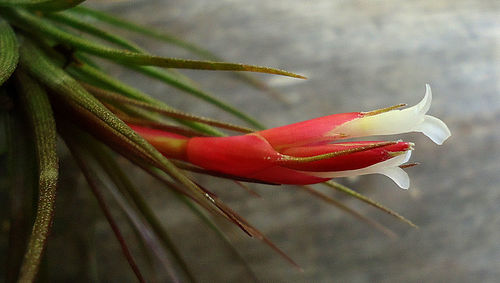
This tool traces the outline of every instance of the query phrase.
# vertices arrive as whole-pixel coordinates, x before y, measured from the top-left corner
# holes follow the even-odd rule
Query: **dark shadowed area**
[[[453,135],[443,146],[437,146],[421,134],[407,134],[392,138],[412,141],[417,145],[411,160],[422,164],[406,170],[412,179],[409,191],[400,190],[389,178],[373,175],[339,181],[390,207],[419,225],[420,229],[414,229],[383,213],[356,200],[322,186],[316,186],[319,190],[392,229],[399,238],[390,238],[362,222],[296,187],[284,186],[249,185],[263,197],[256,198],[232,182],[201,176],[197,179],[258,228],[302,267],[304,272],[299,272],[265,245],[234,228],[228,228],[232,242],[260,280],[267,282],[496,282],[500,276],[500,82],[500,6],[498,1],[334,1],[330,0],[316,1],[209,1],[180,0],[168,1],[89,1],[93,6],[145,25],[164,30],[208,49],[227,60],[280,68],[307,76],[308,80],[265,75],[255,75],[280,92],[284,102],[234,79],[229,73],[186,71],[202,88],[231,103],[271,127],[340,112],[365,111],[402,103],[415,104],[423,97],[426,82],[432,86],[434,98],[430,113],[446,122]],[[49,264],[60,265],[61,273],[50,275],[61,281],[74,279],[82,269],[77,266],[79,258],[90,255],[94,262],[96,276],[103,282],[135,282],[110,231],[97,208],[82,204],[89,194],[82,184],[71,191],[60,192],[54,235],[49,245]],[[252,278],[227,245],[169,193],[139,170],[126,165],[136,184],[140,185],[200,282],[252,282]],[[157,97],[162,97],[172,105],[205,116],[237,122],[234,118],[177,90],[110,65],[109,70],[129,83]],[[130,33],[122,33],[149,50],[160,55],[193,58],[189,52]],[[91,237],[78,231],[94,235],[96,250],[82,251],[78,245],[67,246],[64,239],[70,235],[85,243]],[[66,171],[60,189],[84,180],[78,175],[70,175]],[[82,205],[82,214],[64,214],[64,208]],[[90,229],[70,231],[64,223],[77,223]],[[63,168],[74,166],[69,158],[65,158]],[[100,217],[96,224],[90,218],[92,212]],[[124,231],[134,238],[133,231]],[[138,264],[148,265],[146,259]]]

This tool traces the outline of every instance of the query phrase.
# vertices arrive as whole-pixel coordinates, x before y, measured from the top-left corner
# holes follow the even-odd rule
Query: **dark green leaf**
[[[75,12],[81,16],[89,16],[93,18],[98,20],[126,30],[132,31],[169,43],[178,46],[202,57],[211,60],[220,61],[214,54],[209,51],[190,43],[182,40],[176,37],[163,32],[158,31],[152,28],[148,27],[141,26],[137,24],[102,12],[85,7],[80,6],[70,10],[67,12]]]
[[[46,15],[46,17],[60,23],[62,23],[95,36],[101,38],[126,49],[136,52],[141,53],[145,53],[142,49],[133,43],[127,40],[115,35],[108,32],[93,25],[83,21],[71,14],[67,13],[52,13]]]
[[[131,98],[144,102],[154,104],[167,109],[176,110],[163,102],[159,101],[140,91],[125,84],[120,81],[113,78],[101,71],[86,64],[80,64],[78,65],[72,64],[69,69],[70,72],[90,83],[98,85],[112,90]],[[224,134],[208,126],[194,122],[186,121],[182,123],[196,130],[199,130],[210,135],[214,135],[219,136]]]
[[[14,32],[8,23],[4,19],[0,18],[0,75],[0,85],[2,85],[11,75],[15,69],[18,62],[18,46],[16,38]]]
[[[253,126],[259,129],[265,129],[258,121],[227,103],[216,98],[212,95],[196,87],[194,82],[190,80],[186,77],[178,73],[174,74],[165,70],[147,66],[125,65],[127,67],[154,78],[182,90],[211,104],[239,118]],[[48,18],[68,25],[72,27],[83,31],[135,52],[146,54],[146,52],[131,42],[121,37],[109,33],[92,25],[78,19],[70,13],[55,13],[47,15]]]
[[[102,100],[106,100],[116,102],[133,105],[156,112],[160,113],[168,117],[198,122],[217,127],[241,132],[246,133],[250,133],[255,130],[243,127],[215,120],[186,113],[159,105],[151,103],[134,100],[115,93],[98,88],[92,86],[87,84],[82,84],[86,89],[97,97]]]
[[[43,19],[23,10],[11,10],[6,14],[13,19],[18,26],[29,32],[36,31],[79,50],[107,59],[127,64],[156,66],[168,68],[177,68],[207,70],[236,71],[248,71],[288,76],[298,78],[304,78],[306,77],[285,71],[272,68],[236,63],[205,61],[180,59],[155,56],[124,50],[120,50],[107,47],[82,38],[62,30]]]
[[[79,111],[86,115],[86,123],[91,123],[95,127],[94,131],[100,130],[108,138],[128,146],[130,150],[134,150],[134,154],[139,155],[165,172],[180,184],[182,184],[182,189],[190,193],[190,196],[197,200],[210,206],[218,207],[218,203],[196,184],[192,181],[152,146],[105,107],[95,98],[91,95],[77,82],[64,71],[57,66],[41,52],[42,51],[26,39],[21,46],[20,51],[20,63],[28,69],[32,75],[42,82],[61,100],[65,103],[65,108],[73,107],[71,111]]]
[[[47,95],[41,86],[27,75],[21,72],[16,72],[16,84],[23,101],[23,105],[33,128],[34,138],[37,153],[38,167],[39,172],[38,187],[39,191],[38,198],[38,204],[35,221],[21,269],[19,282],[33,282],[36,277],[50,230],[54,211],[56,192],[56,188],[58,177],[58,159],[56,149],[56,127],[51,107]]]
[[[132,255],[128,246],[122,234],[118,225],[114,219],[104,198],[101,192],[101,184],[88,164],[83,151],[79,143],[75,140],[75,136],[63,134],[63,136],[67,145],[77,164],[84,175],[86,180],[94,195],[106,219],[110,225],[115,236],[119,243],[123,253],[130,266],[137,278],[139,282],[146,282]]]
[[[154,232],[160,239],[165,249],[169,250],[191,281],[195,282],[196,281],[193,274],[189,269],[187,264],[183,258],[160,221],[142,195],[116,162],[110,152],[101,145],[97,144],[93,139],[87,142],[88,148],[104,170],[114,183],[122,192],[122,193],[130,196],[130,200],[134,203],[151,226]]]
[[[62,10],[66,9],[71,8],[85,1],[86,0],[0,0],[0,6],[4,6],[19,7],[37,10],[50,11]]]
[[[225,111],[232,114],[256,128],[261,130],[265,128],[262,124],[252,117],[246,114],[229,104],[216,98],[211,94],[196,87],[194,82],[190,81],[190,79],[179,74],[177,75],[173,75],[163,70],[147,66],[125,65],[137,71],[146,75],[157,79],[195,96],[211,104],[212,104]]]
[[[8,249],[6,253],[5,271],[5,282],[16,282],[17,280],[33,222],[33,203],[34,193],[38,185],[38,179],[37,164],[35,154],[35,148],[33,144],[30,131],[25,130],[30,127],[24,121],[21,109],[12,107],[9,112],[5,117],[6,130],[5,135],[1,138],[6,138],[7,146],[7,169],[9,177],[9,182],[7,186],[9,190],[9,212],[10,216],[9,225],[9,236]],[[4,89],[0,89],[0,98],[7,98],[3,94]],[[5,172],[0,172],[1,176]]]
[[[129,21],[113,16],[109,14],[85,7],[80,6],[68,11],[76,14],[80,16],[88,16],[100,21],[126,30],[131,31],[154,38],[161,41],[168,43],[189,51],[193,54],[205,59],[213,61],[224,61],[224,60],[210,51],[191,43],[178,38],[163,31],[158,31],[151,27],[145,27]],[[238,72],[232,73],[239,79],[249,84],[258,89],[266,92],[275,98],[285,103],[288,103],[283,97],[281,93],[270,87],[260,80],[249,74]]]

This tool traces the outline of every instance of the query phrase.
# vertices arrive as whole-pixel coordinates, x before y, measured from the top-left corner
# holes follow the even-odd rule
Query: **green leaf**
[[[298,186],[298,187],[308,193],[330,204],[351,215],[361,221],[371,226],[391,238],[397,238],[396,234],[388,228],[376,221],[370,219],[364,216],[352,209],[347,206],[341,202],[317,190],[316,190],[309,186],[308,185]]]
[[[260,281],[248,263],[241,254],[225,233],[219,228],[215,222],[211,219],[202,211],[189,199],[179,194],[176,194],[176,197],[183,203],[202,221],[211,229],[215,232],[218,237],[224,242],[236,259],[243,264],[249,275],[254,282],[258,282]]]
[[[321,183],[329,187],[347,194],[358,199],[391,215],[395,217],[405,223],[415,228],[419,228],[414,223],[402,216],[396,212],[371,199],[345,186],[341,184],[332,181],[328,181],[323,183]]]
[[[106,135],[106,137],[119,142],[123,145],[128,145],[130,150],[133,150],[133,154],[138,157],[143,157],[148,162],[165,172],[181,185],[182,189],[189,193],[192,198],[211,207],[218,208],[219,204],[201,188],[185,175],[174,165],[139,135],[131,129],[84,89],[83,87],[42,53],[42,51],[26,39],[20,46],[20,61],[21,65],[27,68],[31,74],[46,85],[65,104],[65,108],[72,107],[73,115],[79,111],[86,114],[84,123],[92,123],[94,134],[100,131]]]
[[[301,267],[298,264],[261,232],[250,224],[242,217],[226,205],[215,195],[209,191],[200,186],[204,190],[206,195],[211,198],[213,202],[219,210],[223,212],[222,216],[235,224],[239,227],[246,233],[250,236],[254,237],[267,245],[277,253],[288,262],[295,267],[300,271],[303,271]],[[176,185],[171,182],[162,176],[161,172],[158,173],[155,169],[140,163],[134,162],[135,163],[142,168],[152,176],[156,178],[165,184],[169,187],[175,189]],[[217,217],[222,215],[219,213],[214,213]],[[214,212],[213,210],[207,209],[209,211]],[[203,204],[197,203],[201,205]]]
[[[150,27],[145,27],[129,21],[110,15],[106,13],[81,6],[79,6],[67,11],[68,12],[79,14],[81,16],[89,16],[100,21],[104,22],[123,29],[131,31],[157,39],[177,46],[182,48],[209,60],[214,60],[218,61],[218,58],[211,52],[195,45],[163,32],[158,31]]]
[[[157,79],[182,90],[208,102],[238,117],[247,122],[251,125],[259,129],[265,128],[253,118],[235,108],[227,103],[216,98],[211,94],[196,87],[193,82],[186,77],[178,73],[172,74],[163,70],[146,66],[124,65],[146,75]],[[130,41],[121,37],[111,34],[88,23],[79,19],[72,13],[55,13],[45,16],[53,20],[70,26],[93,35],[127,49],[136,52],[145,54],[148,53]],[[206,58],[216,61],[222,60],[214,56],[208,56],[208,51],[205,53],[193,46],[194,50],[198,50],[197,53],[202,52]],[[258,83],[256,80],[251,82]],[[184,46],[191,46],[187,44]]]
[[[19,27],[29,32],[36,31],[79,50],[107,59],[125,64],[157,66],[168,68],[176,68],[206,70],[235,71],[245,71],[256,72],[280,75],[304,79],[306,77],[289,72],[272,68],[236,63],[206,61],[192,60],[155,56],[124,50],[115,49],[87,40],[64,31],[58,28],[47,21],[26,11],[20,10],[8,10],[7,15],[12,18]]]
[[[188,137],[194,137],[207,136],[205,133],[184,127],[176,125],[162,121],[151,121],[146,119],[131,117],[126,114],[122,113],[114,113],[118,115],[117,116],[128,124],[133,124],[138,126],[142,126],[155,129],[166,131],[174,133]]]
[[[34,144],[32,142],[31,132],[26,130],[29,126],[21,115],[23,111],[17,107],[13,107],[5,116],[5,136],[7,144],[7,169],[9,177],[8,190],[9,188],[9,211],[10,215],[9,226],[9,236],[8,249],[6,253],[5,272],[5,282],[16,282],[17,280],[30,233],[32,228],[34,212],[34,194],[37,189],[38,183],[38,171]],[[0,98],[6,98],[3,87],[0,91]],[[14,95],[18,96],[17,91]],[[2,171],[0,175],[4,175]]]
[[[216,98],[211,94],[198,88],[189,78],[178,73],[174,74],[167,71],[152,67],[132,65],[125,64],[125,66],[146,75],[157,79],[172,86],[182,90],[211,104],[239,118],[253,126],[259,129],[264,129],[264,126],[255,119],[246,114],[225,102]],[[125,48],[129,50],[144,54],[148,53],[133,43],[121,37],[109,33],[92,25],[78,19],[70,13],[55,13],[53,14],[48,14],[47,17],[58,22],[66,24],[74,28],[78,29]],[[79,56],[79,58],[85,58],[85,56]]]
[[[56,188],[58,177],[58,159],[56,149],[56,127],[50,104],[47,95],[41,86],[27,75],[21,72],[16,72],[16,79],[17,87],[22,98],[26,113],[33,129],[35,145],[36,147],[39,173],[38,186],[39,191],[38,198],[38,205],[35,220],[20,273],[20,282],[32,282],[35,280],[43,253],[45,249],[52,222],[54,211],[56,192]]]
[[[229,104],[214,97],[213,95],[194,86],[195,83],[188,78],[180,74],[175,76],[166,72],[167,71],[148,66],[124,65],[146,75],[157,79],[163,82],[173,86],[197,97],[237,117],[260,130],[266,128],[262,124],[252,117]]]
[[[62,10],[66,9],[71,8],[85,1],[86,0],[0,0],[0,6],[4,6],[19,7],[30,9],[46,11],[51,11]]]
[[[119,243],[123,253],[126,259],[137,278],[140,283],[146,282],[141,272],[134,259],[118,225],[115,220],[101,192],[100,186],[101,184],[88,164],[83,150],[80,143],[76,141],[74,136],[64,134],[63,136],[66,144],[68,147],[78,166],[82,172],[98,203],[107,221],[111,227],[114,234]]]
[[[67,14],[76,14],[80,16],[87,16],[97,20],[125,30],[132,31],[176,46],[191,52],[192,54],[200,56],[202,58],[213,61],[224,61],[224,60],[212,52],[196,45],[178,38],[178,37],[168,34],[163,31],[155,30],[154,28],[142,26],[137,24],[106,13],[85,7],[79,6],[65,12]],[[257,78],[249,74],[238,72],[231,73],[237,78],[260,90],[267,92],[276,99],[284,103],[288,103],[283,97],[281,93],[272,88]]]
[[[217,127],[245,133],[251,133],[255,130],[247,128],[215,120],[186,113],[167,107],[151,103],[134,100],[115,93],[98,88],[92,86],[87,84],[82,84],[86,89],[100,99],[105,100],[111,101],[124,104],[128,104],[136,106],[156,112],[160,113],[168,117],[198,122]]]
[[[8,23],[4,19],[0,18],[0,75],[0,85],[2,85],[11,75],[14,71],[17,65],[18,61],[18,45],[16,37],[14,32]]]
[[[163,102],[155,99],[144,93],[113,78],[91,66],[86,64],[78,64],[80,65],[71,64],[69,70],[71,72],[92,84],[96,83],[96,84],[112,90],[139,101],[145,102],[157,105],[166,109],[176,110]],[[212,135],[220,136],[224,134],[208,126],[195,122],[185,121],[183,124],[192,128],[203,132]]]
[[[142,195],[116,162],[110,152],[105,148],[94,140],[86,139],[86,144],[88,145],[88,149],[114,183],[122,192],[122,194],[126,194],[130,196],[130,200],[135,204],[141,213],[151,226],[154,232],[160,239],[165,249],[169,250],[180,266],[192,282],[196,282],[196,281],[186,262],[183,258],[160,221],[155,214]]]
[[[67,13],[51,13],[44,16],[50,19],[59,23],[65,24],[74,28],[88,33],[129,50],[140,53],[146,53],[142,49],[135,44],[127,40],[106,31],[86,22],[82,21],[78,18],[71,14]]]

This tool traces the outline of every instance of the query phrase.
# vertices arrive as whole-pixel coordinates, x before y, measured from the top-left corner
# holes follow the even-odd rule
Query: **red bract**
[[[430,88],[427,84],[426,96],[418,105],[402,110],[395,110],[395,107],[369,112],[358,112],[338,114],[318,118],[298,123],[239,136],[225,137],[198,137],[190,138],[167,132],[131,125],[130,126],[166,156],[188,162],[208,170],[245,178],[280,184],[311,184],[325,181],[332,178],[377,173],[383,174],[393,179],[401,188],[409,188],[409,177],[399,166],[409,160],[413,144],[401,141],[393,142],[367,141],[332,143],[340,139],[370,135],[379,135],[418,131],[423,133],[439,144],[450,136],[449,130],[441,120],[426,114],[430,106],[431,96]]]

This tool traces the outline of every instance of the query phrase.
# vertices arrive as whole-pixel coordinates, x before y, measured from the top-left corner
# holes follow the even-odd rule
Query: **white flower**
[[[432,99],[432,94],[430,86],[426,83],[426,92],[424,98],[415,106],[400,110],[392,110],[373,115],[369,112],[365,113],[366,115],[343,124],[329,132],[330,135],[343,135],[347,137],[359,137],[377,135],[389,135],[412,132],[420,132],[427,136],[435,143],[440,145],[452,134],[444,122],[437,118],[426,114],[430,107]]]
[[[382,174],[392,179],[397,185],[403,189],[409,189],[410,182],[408,174],[402,169],[399,166],[405,163],[410,159],[411,155],[411,149],[402,154],[382,162],[363,168],[355,170],[350,170],[330,172],[303,172],[303,173],[319,177],[326,178],[330,178],[345,177],[362,175],[371,174]]]

